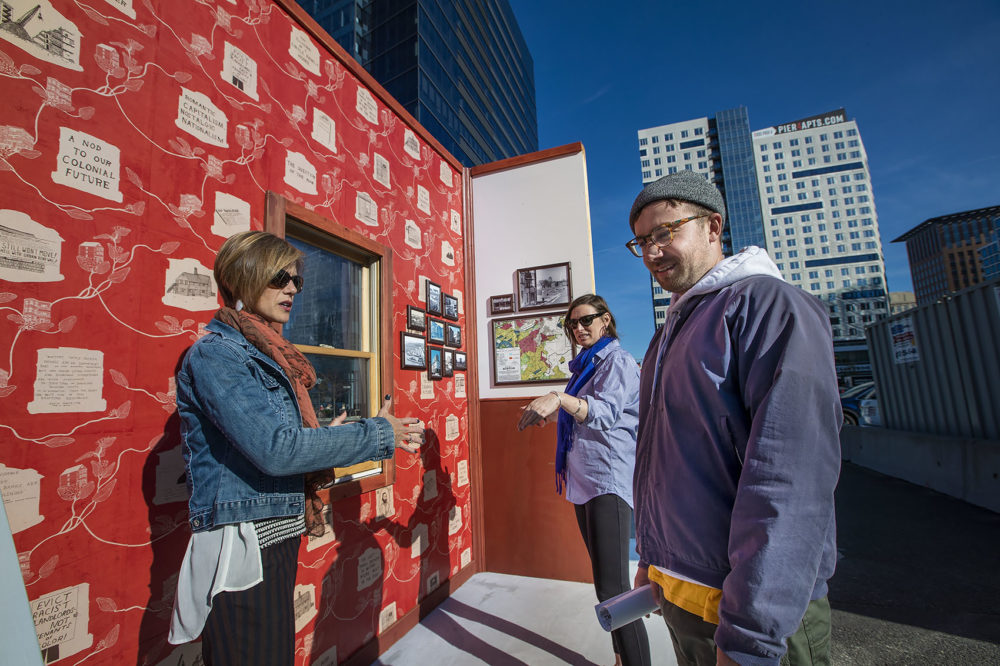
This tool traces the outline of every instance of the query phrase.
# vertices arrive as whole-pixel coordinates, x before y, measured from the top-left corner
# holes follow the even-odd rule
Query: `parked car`
[[[877,427],[882,425],[881,422],[879,408],[877,398],[877,392],[873,391],[868,398],[864,399],[859,402],[860,414],[859,424],[863,426],[873,426]]]
[[[846,389],[840,396],[845,425],[859,425],[861,422],[861,401],[875,398],[875,382],[864,382],[853,387]]]

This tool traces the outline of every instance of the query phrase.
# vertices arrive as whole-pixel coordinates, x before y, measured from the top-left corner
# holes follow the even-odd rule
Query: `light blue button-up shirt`
[[[639,368],[637,362],[615,339],[596,354],[597,369],[590,381],[581,388],[577,397],[586,400],[588,405],[587,416],[582,423],[574,422],[573,447],[567,455],[566,499],[575,504],[583,504],[599,495],[616,494],[632,507],[633,503],[632,493],[639,405]]]

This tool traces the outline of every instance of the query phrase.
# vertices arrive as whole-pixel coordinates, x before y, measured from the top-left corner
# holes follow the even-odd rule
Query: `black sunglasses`
[[[589,327],[595,319],[603,315],[603,312],[593,313],[594,314],[585,315],[577,319],[566,319],[564,323],[565,329],[572,330],[576,328],[577,324],[581,324],[585,327]]]
[[[292,275],[287,271],[282,269],[278,271],[269,283],[269,286],[276,289],[282,289],[286,287],[290,281],[293,283],[296,289],[296,293],[301,293],[305,279],[300,275]]]

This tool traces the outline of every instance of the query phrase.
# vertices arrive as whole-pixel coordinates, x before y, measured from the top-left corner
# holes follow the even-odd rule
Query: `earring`
[[[242,301],[243,300],[237,300],[235,306],[235,310],[237,311],[241,311],[244,309],[244,305]]]

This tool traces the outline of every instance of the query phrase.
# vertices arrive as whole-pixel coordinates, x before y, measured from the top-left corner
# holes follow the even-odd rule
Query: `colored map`
[[[495,359],[495,383],[538,382],[567,380],[570,375],[568,365],[573,356],[573,348],[561,325],[561,317],[557,315],[542,315],[513,319],[500,319],[492,321]]]

